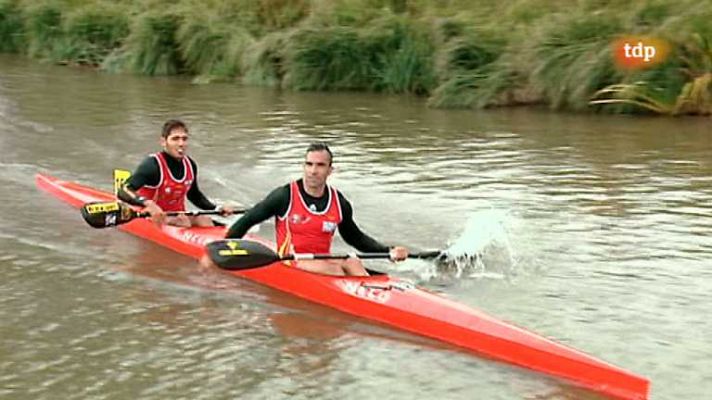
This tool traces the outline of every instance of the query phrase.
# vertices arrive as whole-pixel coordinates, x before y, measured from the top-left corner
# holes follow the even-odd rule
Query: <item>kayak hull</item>
[[[278,262],[267,266],[245,270],[224,272],[260,283],[273,288],[340,311],[455,345],[488,357],[563,379],[571,383],[615,398],[635,400],[648,399],[649,383],[647,379],[521,328],[494,318],[482,312],[455,302],[416,286],[408,281],[382,274],[365,277],[338,277],[309,273],[282,262]],[[225,227],[196,228],[160,227],[145,219],[136,219],[117,228],[154,242],[197,260],[205,253],[204,244],[224,238]],[[38,173],[35,185],[76,208],[90,201],[115,201],[112,194]],[[273,243],[252,236],[248,238],[274,248]]]

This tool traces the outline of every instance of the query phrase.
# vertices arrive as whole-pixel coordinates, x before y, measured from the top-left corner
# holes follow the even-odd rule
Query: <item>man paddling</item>
[[[362,252],[389,253],[392,261],[404,260],[408,255],[408,250],[404,247],[389,247],[380,243],[361,231],[354,221],[352,206],[342,193],[326,184],[327,179],[333,170],[332,163],[333,159],[332,152],[326,144],[316,143],[307,147],[303,169],[303,178],[289,183],[274,190],[263,200],[252,208],[230,227],[226,234],[226,238],[241,238],[253,226],[271,217],[275,218],[277,246],[280,254],[297,253],[330,253],[332,239],[336,229],[348,244]],[[300,260],[297,264],[299,268],[322,274],[364,276],[369,275],[359,258],[351,257],[345,260]],[[201,263],[205,266],[212,264],[205,256]]]
[[[119,189],[117,194],[120,199],[130,204],[143,207],[151,216],[153,222],[185,227],[196,226],[213,226],[213,221],[206,215],[191,216],[181,215],[169,217],[165,215],[165,211],[185,211],[185,198],[189,200],[198,208],[204,210],[213,210],[217,208],[200,190],[198,186],[198,168],[194,160],[187,156],[188,128],[181,120],[171,119],[163,125],[160,141],[163,151],[152,154],[143,160],[135,171]],[[235,210],[231,207],[226,206],[221,209],[223,215],[230,215]]]

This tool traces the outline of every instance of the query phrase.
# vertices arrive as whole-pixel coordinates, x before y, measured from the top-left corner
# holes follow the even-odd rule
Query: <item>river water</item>
[[[299,176],[303,150],[310,141],[327,140],[334,150],[336,170],[330,181],[352,200],[358,225],[380,240],[421,249],[445,248],[461,237],[484,255],[479,266],[455,270],[413,260],[397,265],[376,262],[370,265],[417,281],[420,285],[652,379],[652,399],[705,399],[712,391],[712,300],[712,132],[707,118],[678,119],[556,114],[544,110],[510,109],[475,112],[431,110],[419,98],[351,93],[296,93],[226,84],[197,86],[184,79],[135,77],[41,64],[12,56],[0,56],[0,329],[0,397],[7,399],[236,399],[406,399],[601,399],[552,379],[299,301],[246,281],[198,275],[191,260],[117,231],[95,231],[84,224],[76,211],[34,188],[33,177],[39,171],[109,190],[112,168],[133,168],[147,153],[157,150],[160,125],[170,117],[184,118],[191,128],[190,154],[199,162],[201,187],[210,197],[249,205],[261,199],[269,190]],[[266,222],[259,231],[270,236],[273,228]],[[477,229],[463,234],[469,223]]]

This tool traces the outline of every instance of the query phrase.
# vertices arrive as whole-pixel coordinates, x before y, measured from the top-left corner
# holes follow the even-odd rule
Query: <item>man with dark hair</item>
[[[333,170],[333,154],[325,143],[314,143],[307,148],[303,168],[303,178],[289,183],[274,190],[263,200],[257,204],[229,228],[225,238],[241,238],[253,226],[271,217],[275,217],[276,237],[279,254],[300,253],[330,253],[332,238],[337,229],[344,240],[350,245],[362,252],[388,252],[394,261],[404,260],[408,255],[408,250],[403,247],[389,247],[380,243],[361,231],[354,221],[352,206],[342,193],[326,184],[327,179]],[[364,276],[368,274],[360,259],[353,257],[346,260],[299,260],[297,267],[313,272],[332,275],[347,275]]]
[[[133,173],[120,188],[117,194],[120,199],[130,204],[145,207],[145,211],[149,212],[154,222],[186,227],[195,226],[213,226],[213,221],[206,215],[189,217],[184,215],[166,218],[165,211],[185,211],[185,200],[186,196],[196,207],[205,210],[210,210],[218,208],[199,189],[197,180],[198,176],[198,168],[194,160],[187,156],[187,143],[189,138],[187,126],[181,120],[171,119],[166,122],[162,128],[160,141],[163,151],[152,154],[145,158]],[[222,207],[223,216],[233,214],[233,207]]]

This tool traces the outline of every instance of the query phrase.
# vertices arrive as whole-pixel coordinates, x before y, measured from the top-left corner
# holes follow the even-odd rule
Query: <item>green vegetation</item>
[[[0,0],[0,52],[19,52],[27,46],[24,34],[24,21],[22,11],[18,5],[13,2],[5,0]]]
[[[53,63],[88,65],[112,72],[157,75],[183,74],[195,77],[194,82],[232,81],[297,90],[356,90],[413,94],[427,97],[430,107],[461,108],[541,104],[556,109],[578,111],[712,115],[712,7],[712,3],[693,0],[515,0],[507,2],[492,0],[29,0],[0,0],[0,52],[19,53]],[[619,36],[642,35],[666,40],[672,47],[667,60],[647,69],[627,70],[616,67],[611,45]]]
[[[62,57],[79,64],[98,65],[115,49],[119,48],[129,33],[129,20],[122,8],[105,4],[95,4],[86,7],[78,8],[66,14],[63,29],[65,37],[65,48]]]
[[[434,50],[426,34],[421,34],[422,30],[408,20],[391,16],[382,20],[373,20],[371,26],[364,28],[348,26],[340,26],[300,30],[291,37],[285,59],[288,73],[284,80],[284,86],[300,90],[368,90],[401,93],[405,92],[423,94],[428,92],[435,82],[432,67],[432,55]]]

